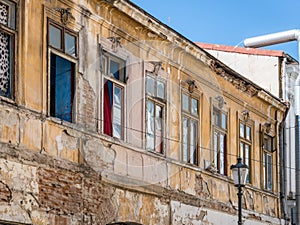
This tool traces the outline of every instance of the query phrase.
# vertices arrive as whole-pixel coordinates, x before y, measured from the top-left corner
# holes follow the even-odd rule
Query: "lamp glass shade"
[[[246,167],[233,167],[232,169],[232,173],[235,186],[240,186],[238,185],[244,186],[246,184],[246,180],[248,173],[248,168]]]

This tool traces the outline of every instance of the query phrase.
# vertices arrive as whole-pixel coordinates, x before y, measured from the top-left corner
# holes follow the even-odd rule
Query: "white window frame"
[[[145,130],[146,128],[145,135],[145,148],[146,150],[155,152],[161,154],[165,155],[165,151],[166,143],[165,139],[166,121],[166,90],[167,86],[166,80],[160,77],[156,76],[149,72],[147,72],[145,78],[145,86],[146,102],[145,100],[146,106],[146,113],[145,117],[146,123]],[[154,106],[154,118],[153,131],[154,129],[153,140],[154,144],[153,148],[148,147],[148,123],[148,102],[152,102]],[[158,143],[157,144],[158,136],[155,132],[157,129],[156,116],[155,118],[156,112],[156,106],[158,106],[162,108],[161,124],[161,143]],[[161,82],[164,86],[163,96],[164,98],[159,97],[158,95],[157,82]],[[151,93],[148,93],[148,78],[152,79],[154,83],[154,89],[153,90],[154,92],[151,96]],[[161,148],[161,151],[158,151],[157,148],[158,144],[160,144]]]
[[[223,175],[227,175],[228,171],[227,170],[227,162],[228,142],[228,113],[222,110],[215,107],[213,107],[213,118],[212,116],[213,122],[212,121],[213,127],[213,161],[217,170],[219,174]],[[215,113],[218,113],[219,117],[219,122],[218,120],[216,125],[215,117]],[[225,123],[225,127],[223,126],[222,125],[223,121],[223,117],[224,115],[226,119]],[[222,136],[223,137],[225,138],[223,144],[222,142],[222,146],[220,142]],[[219,152],[222,147],[223,145],[223,152]],[[217,141],[217,146],[216,144]]]
[[[181,161],[192,165],[198,165],[199,163],[199,145],[200,127],[199,123],[200,119],[199,120],[200,110],[200,97],[183,90],[181,92],[181,116],[182,136],[181,141],[182,139],[181,147],[182,151],[181,152]],[[192,122],[196,124],[196,135],[195,139],[196,143],[194,147],[195,148],[195,155],[191,157],[191,150],[190,148],[192,147],[191,140],[192,136],[191,135],[191,124]],[[185,143],[184,138],[184,119],[188,120],[187,121],[187,125],[188,129],[187,134],[187,143]],[[192,114],[192,99],[197,101],[197,110],[196,114]],[[184,109],[183,102],[184,102],[183,98],[184,94],[188,99],[188,109],[186,110]],[[185,147],[186,146],[187,150],[185,153]],[[186,154],[186,159],[185,157]]]
[[[251,157],[253,145],[253,122],[251,121],[247,121],[247,122],[240,120],[239,123],[239,150],[240,154],[239,155],[242,159],[244,164],[248,166],[249,170],[248,175],[246,181],[249,183],[251,183],[251,176],[252,172],[251,163]],[[250,130],[250,135],[248,138],[247,135],[247,126]],[[244,132],[242,132],[241,127],[242,124],[243,126]],[[248,153],[247,155],[246,146],[248,146]]]
[[[102,63],[101,67],[102,69],[101,74],[102,72],[102,85],[101,83],[102,91],[102,95],[101,110],[102,114],[101,119],[101,132],[106,135],[117,138],[121,140],[124,140],[126,135],[125,122],[125,110],[126,108],[125,103],[126,101],[125,96],[126,90],[127,68],[127,61],[110,52],[106,51],[105,51],[103,55],[102,54],[100,63]],[[105,94],[105,90],[104,86],[106,82],[107,81],[108,81],[112,83],[113,91],[114,93],[115,87],[117,87],[121,89],[122,96],[121,109],[120,127],[121,135],[117,136],[113,128],[113,122],[114,114],[112,111],[112,129],[111,134],[105,134],[105,117],[104,108]],[[115,78],[114,75],[107,71],[110,71],[110,60],[112,60],[118,63],[122,69],[123,71],[123,81],[121,81]],[[113,106],[111,110],[115,109],[114,108]]]

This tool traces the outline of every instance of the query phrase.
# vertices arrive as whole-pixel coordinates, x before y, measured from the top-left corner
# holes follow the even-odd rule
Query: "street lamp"
[[[231,166],[230,168],[232,172],[234,183],[235,186],[238,187],[238,194],[237,192],[238,198],[238,225],[242,225],[242,194],[243,196],[242,187],[244,187],[245,186],[246,180],[248,173],[248,166],[242,163],[242,159],[243,158],[239,157],[237,159],[237,164]]]

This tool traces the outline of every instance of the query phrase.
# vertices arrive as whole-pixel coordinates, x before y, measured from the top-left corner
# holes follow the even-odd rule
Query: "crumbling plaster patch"
[[[83,152],[85,161],[96,171],[100,172],[108,169],[112,170],[112,168],[114,161],[116,157],[116,153],[114,149],[113,150],[113,145],[108,146],[104,146],[102,141],[98,139],[94,138],[90,138],[92,139],[85,140],[83,143]]]
[[[38,193],[38,184],[36,172],[36,168],[31,166],[29,166],[22,164],[9,161],[2,159],[0,159],[0,174],[1,174],[0,178],[2,182],[9,186],[12,190],[17,191],[31,193],[35,195],[39,194]]]
[[[11,197],[7,202],[2,202],[0,205],[0,219],[8,221],[11,221],[23,223],[32,223],[32,219],[38,214],[32,212],[35,212],[39,209],[38,194],[38,184],[37,171],[36,167],[26,165],[2,159],[0,159],[0,177],[1,183],[5,185],[7,189],[9,189]],[[34,223],[37,224],[47,224],[45,218],[38,213],[40,217],[35,221],[43,221],[43,223]]]
[[[164,202],[157,197],[151,195],[147,195],[118,189],[115,194],[114,197],[117,208],[117,216],[116,221],[127,221],[138,222],[144,224],[155,225],[170,224],[169,219],[169,207],[168,203]]]
[[[0,110],[0,141],[5,143],[9,143],[17,145],[19,144],[19,140],[20,136],[19,132],[20,120],[19,115],[12,110],[7,110],[4,109]]]

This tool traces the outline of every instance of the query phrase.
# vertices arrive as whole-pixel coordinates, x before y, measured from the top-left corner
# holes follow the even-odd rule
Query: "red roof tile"
[[[283,51],[275,50],[269,50],[257,48],[250,48],[238,47],[215,44],[212,44],[196,42],[195,44],[204,49],[208,50],[212,50],[228,52],[232,52],[244,54],[257,55],[272,56],[281,57],[279,56],[284,56],[285,53]]]

